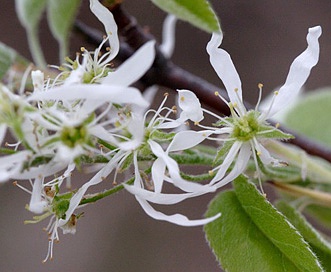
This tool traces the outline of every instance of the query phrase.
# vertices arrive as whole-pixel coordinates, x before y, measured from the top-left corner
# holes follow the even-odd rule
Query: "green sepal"
[[[172,140],[175,135],[176,134],[172,132],[170,133],[165,132],[158,130],[154,130],[149,136],[150,139],[160,142],[168,142]]]
[[[71,193],[65,193],[67,194],[59,195],[55,195],[52,202],[52,209],[56,216],[61,219],[66,219],[66,212],[68,209],[70,204],[70,200],[71,200],[73,194]]]
[[[217,150],[217,153],[213,162],[213,164],[214,166],[218,165],[222,163],[225,157],[228,153],[235,141],[225,141],[221,147]]]
[[[326,271],[331,271],[331,244],[322,237],[320,233],[316,230],[296,208],[290,205],[284,201],[277,201],[276,206],[287,218],[292,224],[301,234],[304,238],[309,244],[317,256],[321,263],[323,267]]]
[[[283,132],[275,127],[267,125],[268,126],[259,126],[258,132],[257,133],[257,137],[275,139],[283,139],[281,140],[293,139],[294,137],[293,135],[286,133]]]
[[[208,166],[212,165],[213,161],[213,159],[208,156],[204,156],[204,154],[190,153],[185,152],[188,150],[186,150],[181,153],[171,153],[169,154],[171,158],[173,158],[178,164],[191,165],[208,165]]]
[[[209,2],[206,0],[151,0],[153,3],[166,12],[171,13],[175,15],[179,18],[190,23],[195,26],[201,29],[210,33],[214,32],[221,31],[219,22],[217,17]]]
[[[264,175],[270,180],[270,179],[274,180],[287,182],[300,181],[302,177],[301,169],[297,167],[291,165],[287,165],[284,161],[284,166],[278,166],[266,165],[262,163],[262,162],[257,155],[257,159],[259,168]]]
[[[133,157],[134,159],[133,152],[131,152],[125,159],[121,164],[119,170],[120,172],[124,171],[130,167],[133,163]]]

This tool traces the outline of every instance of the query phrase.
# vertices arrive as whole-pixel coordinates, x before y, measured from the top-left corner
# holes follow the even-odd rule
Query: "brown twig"
[[[201,101],[218,112],[229,116],[229,109],[227,105],[220,100],[215,99],[215,91],[219,92],[224,98],[228,97],[225,91],[197,76],[196,76],[174,64],[171,60],[166,58],[159,49],[156,45],[156,54],[154,63],[150,69],[140,81],[146,87],[154,85],[158,85],[173,89],[188,89],[194,92]],[[151,34],[147,32],[138,24],[133,16],[124,11],[121,5],[117,5],[111,9],[119,30],[119,33],[124,39],[121,44],[121,48],[117,58],[122,62],[132,55],[138,48],[148,41],[156,39]],[[296,137],[289,142],[303,149],[309,154],[319,157],[331,162],[331,151],[330,149],[282,126],[282,131],[292,134]],[[81,23],[75,24],[81,32],[92,42],[99,45],[101,35],[97,38],[96,32]],[[245,103],[247,108],[252,108],[249,104]]]

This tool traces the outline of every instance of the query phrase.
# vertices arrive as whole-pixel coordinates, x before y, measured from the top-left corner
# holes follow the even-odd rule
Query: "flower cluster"
[[[284,106],[300,89],[306,80],[312,67],[317,63],[319,54],[318,39],[321,33],[320,27],[311,28],[307,37],[308,48],[294,60],[284,86],[275,93],[272,103],[267,110],[260,110],[259,105],[253,110],[247,110],[243,103],[240,79],[227,52],[219,48],[223,36],[219,33],[214,33],[207,47],[211,63],[224,84],[229,97],[229,102],[217,94],[231,109],[231,117],[221,117],[203,108],[195,94],[188,90],[178,90],[178,107],[168,107],[168,94],[166,94],[157,110],[149,109],[149,101],[132,84],[145,74],[153,63],[155,42],[151,41],[142,46],[134,55],[116,69],[109,64],[120,50],[116,24],[111,13],[96,0],[90,0],[90,9],[105,27],[106,35],[99,47],[93,53],[82,48],[82,55],[60,67],[61,72],[54,78],[45,78],[44,73],[38,70],[31,73],[33,93],[17,95],[4,86],[0,86],[0,138],[2,143],[8,128],[17,139],[15,144],[6,144],[2,151],[8,153],[0,158],[0,181],[25,179],[30,181],[31,191],[19,182],[14,183],[32,195],[27,209],[37,214],[31,222],[38,222],[46,218],[51,217],[47,230],[50,238],[48,254],[45,260],[52,258],[54,241],[58,240],[58,227],[65,233],[75,233],[77,220],[81,215],[76,210],[83,205],[123,188],[134,195],[147,214],[154,218],[185,226],[203,225],[218,218],[220,214],[210,218],[191,220],[182,214],[167,215],[154,209],[150,203],[169,205],[177,203],[189,198],[212,192],[244,173],[250,160],[254,162],[258,180],[262,179],[260,165],[282,166],[282,162],[272,156],[264,145],[267,140],[291,138],[266,121]],[[193,156],[197,162],[204,160],[215,165],[204,177],[204,183],[194,182],[182,172],[180,165],[182,159],[186,164]],[[86,167],[95,174],[76,190],[71,189],[70,177],[75,169]],[[101,194],[87,195],[88,188],[112,178],[115,187]],[[202,151],[196,147],[207,139],[222,142],[220,149],[213,155]],[[214,126],[201,125],[205,112],[219,119]],[[134,170],[134,174],[125,181],[118,182],[120,174],[123,178],[128,169]],[[177,189],[177,193],[167,193],[165,183],[172,185]],[[165,43],[163,49],[167,55],[173,48],[171,38],[170,45]],[[189,130],[188,122],[194,123],[197,130]],[[101,54],[106,43],[110,43],[107,52]]]

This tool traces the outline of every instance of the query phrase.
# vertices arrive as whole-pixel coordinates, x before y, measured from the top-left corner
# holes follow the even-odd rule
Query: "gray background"
[[[77,232],[75,236],[60,234],[60,243],[54,246],[54,260],[44,264],[40,264],[47,251],[47,234],[41,230],[46,226],[47,221],[34,225],[23,225],[23,221],[31,218],[32,214],[23,209],[30,197],[9,182],[0,186],[0,271],[125,271],[219,271],[218,265],[208,247],[201,227],[187,228],[153,220],[144,213],[132,195],[123,192],[85,208],[85,217],[78,221]],[[223,47],[229,51],[243,81],[244,97],[253,103],[257,96],[257,84],[262,81],[265,93],[284,83],[290,65],[293,59],[306,48],[305,39],[308,27],[320,24],[323,28],[323,34],[320,40],[321,46],[321,56],[318,66],[314,68],[306,86],[308,90],[330,85],[331,47],[331,2],[327,0],[305,1],[296,0],[284,1],[248,1],[216,0],[212,2],[220,17],[225,35]],[[209,39],[209,35],[183,22],[178,22],[176,48],[173,58],[175,63],[198,75],[221,86],[220,81],[209,64],[205,46]],[[29,57],[24,31],[17,20],[14,9],[14,0],[1,0],[0,5],[0,40],[13,47],[27,57]],[[146,0],[126,1],[124,4],[131,13],[136,16],[141,25],[148,25],[150,30],[160,40],[163,19],[166,15]],[[167,209],[168,213],[180,211],[193,218],[201,218],[212,195],[208,195]],[[57,45],[48,32],[47,24],[44,20],[40,33],[49,63],[57,64]],[[102,27],[88,10],[88,1],[83,0],[79,18],[102,30]],[[84,43],[73,33],[72,56]],[[80,184],[80,177],[76,174],[76,183]]]

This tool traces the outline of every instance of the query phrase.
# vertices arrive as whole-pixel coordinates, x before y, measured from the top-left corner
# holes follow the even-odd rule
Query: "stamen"
[[[264,116],[268,116],[273,106],[275,99],[279,92],[277,91],[275,91],[273,96],[272,99],[272,100],[268,109],[268,110]]]
[[[216,91],[214,94],[217,96],[229,107],[229,102],[228,101],[223,98],[225,97],[223,97],[219,94],[220,93]]]
[[[260,103],[262,99],[262,91],[263,85],[264,84],[260,83],[258,85],[259,90],[259,94],[257,103],[255,107],[255,111],[258,111],[258,109],[260,105]]]

